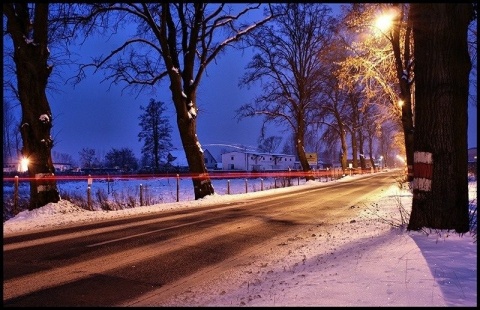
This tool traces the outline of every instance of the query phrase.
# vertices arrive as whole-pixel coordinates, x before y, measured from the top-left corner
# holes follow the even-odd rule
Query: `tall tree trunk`
[[[189,167],[192,179],[194,190],[195,199],[200,199],[208,195],[214,194],[214,189],[211,182],[205,163],[203,151],[197,138],[195,121],[188,121],[183,118],[177,118],[178,125],[182,142]]]
[[[305,123],[302,117],[297,118],[298,124],[298,128],[296,131],[294,128],[295,135],[294,133],[295,139],[295,146],[297,154],[299,158],[300,164],[305,175],[306,181],[311,180],[315,180],[306,155],[304,146],[305,146],[304,140],[305,132]]]
[[[196,96],[195,89],[191,87],[185,90],[182,88],[182,78],[180,74],[176,73],[170,75],[172,96],[175,105],[177,117],[177,124],[191,175],[194,191],[195,200],[214,194],[214,189],[205,164],[203,150],[196,135],[196,115],[197,111],[196,104]]]
[[[351,137],[352,155],[352,167],[354,168],[358,168],[358,154],[357,137],[358,131],[354,129],[352,129],[351,133]],[[354,127],[355,129],[355,126]]]
[[[362,170],[366,169],[366,160],[365,156],[364,147],[365,139],[364,139],[362,131],[360,129],[359,134],[359,144],[360,162],[360,166]]]
[[[342,152],[341,155],[341,160],[342,172],[345,176],[347,173],[348,151],[348,149],[346,139],[346,134],[344,128],[343,130],[343,126],[340,126],[340,136]]]
[[[52,70],[52,66],[48,65],[47,61],[49,57],[48,42],[48,3],[35,3],[35,7],[33,25],[30,19],[29,10],[26,2],[22,4],[3,4],[4,13],[7,17],[7,30],[12,37],[18,85],[18,90],[22,111],[22,119],[20,130],[23,142],[22,155],[29,160],[28,169],[30,180],[30,210],[41,207],[51,202],[58,202],[60,197],[54,177],[54,169],[51,156],[51,150],[54,144],[50,134],[52,126],[52,115],[46,95],[46,90],[48,79]]]
[[[401,20],[403,14],[398,14],[393,21],[394,26],[391,41],[395,59],[396,74],[399,82],[400,94],[400,99],[403,103],[401,109],[401,119],[404,136],[406,154],[407,170],[408,172],[407,177],[408,181],[413,181],[413,175],[414,143],[414,127],[411,86],[411,74],[410,41],[411,28],[410,19],[410,12],[407,13],[408,18],[404,36],[403,49],[403,54],[401,50],[402,46],[400,43],[402,23]],[[394,4],[392,5],[398,9],[406,6],[404,4]]]
[[[467,30],[472,14],[472,4],[449,4],[445,3],[421,4],[413,3],[411,9],[413,24],[413,33],[415,45],[415,77],[416,81],[415,100],[415,115],[414,170],[412,211],[408,226],[408,230],[419,230],[423,227],[437,229],[453,229],[460,234],[469,231],[467,160],[467,138],[469,73],[471,65],[467,44]]]

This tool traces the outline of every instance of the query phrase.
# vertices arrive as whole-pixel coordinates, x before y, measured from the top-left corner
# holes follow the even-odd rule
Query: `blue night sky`
[[[146,106],[151,98],[165,102],[168,110],[166,115],[169,119],[172,127],[172,139],[175,147],[181,148],[181,143],[176,123],[175,111],[171,98],[168,79],[164,80],[156,89],[155,95],[145,91],[138,96],[127,89],[122,92],[123,85],[111,86],[109,81],[101,82],[104,72],[98,72],[89,76],[74,88],[69,85],[62,86],[62,93],[49,93],[49,100],[54,117],[52,135],[56,143],[53,151],[70,154],[78,160],[78,152],[86,147],[95,149],[100,155],[114,148],[129,147],[140,159],[142,143],[137,140],[140,129],[138,118],[142,112],[140,106]],[[239,88],[238,82],[251,56],[249,55],[242,56],[241,52],[230,48],[225,54],[221,55],[217,62],[209,65],[197,93],[197,102],[199,109],[197,121],[197,134],[204,149],[209,149],[209,144],[245,145],[251,147],[256,147],[261,125],[261,117],[244,119],[238,122],[235,118],[235,110],[245,103],[250,102],[259,92],[259,88]]]

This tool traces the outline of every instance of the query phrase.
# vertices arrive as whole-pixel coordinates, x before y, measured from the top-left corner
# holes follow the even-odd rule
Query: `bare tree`
[[[317,154],[317,155],[321,152],[323,145],[323,141],[321,137],[323,133],[323,124],[319,123],[314,123],[307,127],[307,129],[305,135],[305,149],[312,150],[310,151]]]
[[[293,134],[290,134],[284,142],[282,149],[282,153],[285,154],[295,154],[297,158],[296,152],[295,143]]]
[[[351,106],[348,105],[345,96],[345,91],[340,89],[338,82],[333,79],[324,85],[330,85],[330,87],[325,89],[326,98],[329,98],[321,107],[318,112],[322,119],[323,123],[328,125],[322,137],[326,141],[327,145],[334,146],[338,143],[340,146],[340,161],[342,169],[344,173],[347,168],[348,151],[347,134],[348,127],[346,123],[347,116],[350,112]]]
[[[258,140],[259,143],[258,148],[259,152],[273,153],[277,150],[282,141],[282,137],[278,136],[271,136],[264,138],[266,137],[261,136]]]
[[[347,169],[348,149],[349,149],[347,141],[348,133],[352,134],[352,122],[353,108],[358,108],[356,99],[359,92],[350,84],[346,88],[339,73],[342,61],[347,57],[348,53],[342,39],[338,34],[338,27],[337,29],[335,39],[331,41],[326,51],[318,56],[324,67],[320,74],[321,88],[321,96],[315,101],[313,118],[315,122],[323,124],[327,126],[321,138],[329,148],[335,148],[340,145],[339,158],[343,172]]]
[[[258,81],[262,82],[263,91],[262,95],[258,96],[253,104],[247,103],[236,111],[239,118],[264,115],[264,126],[271,122],[288,129],[294,134],[296,152],[307,180],[314,179],[305,151],[305,135],[307,128],[311,123],[311,112],[320,92],[320,81],[322,66],[318,59],[319,54],[328,47],[332,34],[333,17],[330,15],[331,9],[323,4],[289,3],[274,6],[280,16],[272,25],[258,29],[248,37],[248,43],[254,48],[256,53],[248,66],[249,70],[240,81],[240,85],[250,85]]]
[[[96,167],[98,162],[99,162],[98,158],[96,157],[96,153],[94,149],[90,148],[83,148],[79,153],[81,167],[86,168],[91,168]]]
[[[240,41],[245,35],[269,21],[274,16],[270,15],[258,19],[249,14],[263,8],[260,4],[244,4],[230,5],[222,4],[182,3],[111,3],[90,5],[91,11],[86,19],[97,16],[105,22],[112,18],[109,31],[127,21],[130,27],[137,27],[137,35],[126,41],[106,56],[101,56],[91,65],[98,69],[105,69],[108,73],[106,78],[114,83],[124,83],[128,86],[142,89],[155,86],[166,78],[170,81],[170,89],[177,116],[177,125],[192,178],[195,200],[215,193],[205,164],[203,150],[196,134],[198,117],[197,94],[201,79],[208,65],[229,47]],[[84,71],[88,66],[83,66],[78,76],[81,80],[85,75]],[[263,6],[269,8],[269,4]]]
[[[19,122],[15,116],[14,108],[10,102],[4,98],[3,101],[3,161],[6,162],[17,161],[20,156],[20,141],[21,139],[19,129]]]
[[[54,151],[52,153],[52,158],[55,163],[63,163],[73,165],[75,165],[75,162],[73,158],[70,154],[66,153],[62,153]]]
[[[415,114],[416,120],[414,158],[414,169],[412,210],[408,226],[408,230],[419,230],[423,227],[437,229],[453,229],[459,233],[469,232],[469,224],[467,131],[468,117],[469,74],[471,69],[471,61],[468,51],[467,37],[468,27],[474,15],[472,3],[455,4],[447,3],[418,4],[414,3],[411,8],[413,24],[413,35],[415,43],[415,76],[416,80],[415,99]]]
[[[365,85],[380,85],[394,110],[400,112],[398,116],[402,125],[404,136],[409,180],[413,180],[413,145],[414,129],[412,92],[414,80],[413,67],[413,59],[411,25],[409,17],[410,3],[353,3],[348,10],[344,19],[347,27],[359,30],[362,34],[352,47],[358,55],[346,59],[350,66],[354,66],[359,69],[357,73],[359,80],[365,80]],[[377,24],[378,18],[388,19],[390,27],[382,28]],[[401,103],[400,109],[397,107]]]
[[[12,39],[14,51],[13,58],[16,68],[17,88],[22,110],[22,117],[20,130],[23,142],[22,155],[29,160],[28,173],[31,178],[30,185],[30,201],[29,206],[30,210],[41,207],[50,202],[58,202],[60,198],[55,179],[53,177],[54,169],[51,156],[51,150],[54,144],[50,134],[52,126],[52,115],[46,93],[46,89],[53,66],[48,63],[50,52],[48,47],[49,39],[49,3],[44,3],[3,3],[3,13],[6,18],[6,31]]]
[[[350,134],[351,141],[352,157],[352,164],[353,168],[359,168],[359,154],[363,154],[363,136],[361,132],[362,117],[365,115],[361,112],[364,110],[363,106],[365,103],[364,97],[362,93],[362,89],[361,85],[352,85],[347,89],[346,99],[346,103],[350,106],[349,108],[350,114],[344,117],[346,127]]]

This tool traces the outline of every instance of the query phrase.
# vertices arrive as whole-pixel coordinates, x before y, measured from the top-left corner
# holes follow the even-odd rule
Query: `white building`
[[[168,153],[167,158],[168,164],[174,167],[179,169],[188,170],[188,162],[186,158],[185,152],[182,148],[182,150],[173,150]],[[204,159],[206,168],[209,169],[214,170],[212,169],[217,169],[217,161],[211,153],[206,149],[205,148],[204,155]]]
[[[294,168],[295,161],[295,157],[294,155],[251,152],[242,152],[235,151],[222,154],[222,169],[225,170],[257,171],[280,170],[288,170]]]
[[[214,157],[207,149],[205,149],[204,154],[205,165],[207,169],[219,169],[218,166],[217,160]]]

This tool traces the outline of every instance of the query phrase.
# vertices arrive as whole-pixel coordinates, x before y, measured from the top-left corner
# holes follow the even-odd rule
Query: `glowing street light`
[[[389,14],[390,15],[383,15],[377,18],[375,25],[380,31],[384,32],[387,30],[391,27],[392,23],[393,16]]]
[[[24,157],[24,158],[21,159],[20,164],[20,172],[24,172],[28,170],[29,159]]]
[[[392,28],[394,17],[398,14],[393,8],[391,11],[385,12],[381,15],[377,17],[374,24],[376,29],[379,33],[377,34],[385,34],[388,30]]]

